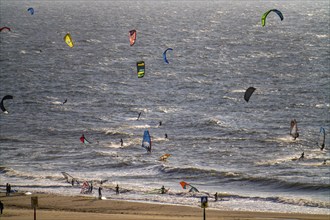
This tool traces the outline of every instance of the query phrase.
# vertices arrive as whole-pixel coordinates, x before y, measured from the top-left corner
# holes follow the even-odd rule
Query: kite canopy
[[[9,95],[7,95],[3,97],[1,101],[0,106],[1,110],[6,114],[8,114],[8,112],[4,106],[3,101],[9,99],[13,99],[13,96]]]
[[[168,50],[172,51],[174,49],[171,48],[166,49],[163,53],[163,58],[165,63],[169,64],[169,62],[166,55],[167,51],[170,51]]]
[[[64,40],[68,46],[72,48],[74,45],[74,44],[71,37],[70,33],[68,33],[64,36]]]
[[[294,120],[291,120],[290,127],[290,135],[295,139],[299,137],[299,135],[297,126],[297,122],[294,118]]]
[[[129,36],[130,46],[133,46],[135,44],[136,38],[136,30],[130,30],[129,32]]]
[[[279,10],[275,9],[272,9],[268,11],[263,14],[261,20],[262,26],[265,26],[266,22],[266,18],[270,12],[274,12],[280,17],[281,21],[284,19],[283,15]]]
[[[26,10],[32,15],[34,14],[34,9],[31,7]]]
[[[145,130],[144,133],[142,143],[142,147],[144,148],[149,152],[151,152],[151,138],[148,130]]]
[[[6,27],[1,27],[0,30],[0,32],[4,30],[12,31],[11,30],[10,28],[5,26]]]
[[[256,89],[257,88],[251,87],[250,87],[245,91],[244,98],[246,102],[248,102],[251,96]]]
[[[145,65],[144,61],[138,61],[137,64],[137,70],[138,78],[140,78],[144,77],[145,71]]]

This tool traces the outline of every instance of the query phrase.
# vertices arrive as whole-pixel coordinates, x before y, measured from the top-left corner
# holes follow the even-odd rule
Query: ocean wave
[[[324,208],[330,208],[330,202],[320,201],[311,200],[307,199],[297,198],[277,197],[270,197],[250,196],[246,196],[234,194],[222,193],[218,193],[218,197],[223,201],[232,199],[247,200],[257,201],[266,202],[270,202],[286,204],[290,205],[303,206],[311,207]]]
[[[167,175],[174,176],[184,176],[190,179],[213,178],[219,181],[224,182],[247,182],[253,185],[272,187],[273,189],[288,190],[304,191],[305,190],[310,191],[314,191],[323,190],[328,192],[330,188],[330,184],[315,183],[297,182],[293,182],[280,179],[275,177],[263,176],[254,176],[248,175],[244,173],[227,171],[220,171],[213,169],[202,168],[192,167],[170,167],[164,165],[160,171]]]
[[[34,180],[41,179],[45,179],[54,180],[56,181],[63,180],[63,176],[59,174],[50,175],[40,174],[42,173],[38,174],[37,172],[31,172],[14,170],[14,169],[6,167],[0,167],[0,173],[2,173],[8,177],[14,177],[18,178]]]

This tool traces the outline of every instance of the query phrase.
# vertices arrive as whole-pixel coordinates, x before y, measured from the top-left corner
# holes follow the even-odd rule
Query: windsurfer
[[[165,194],[165,189],[164,184],[161,188],[161,194]]]
[[[123,146],[123,139],[121,139],[120,142],[121,142],[121,146]]]
[[[118,196],[119,192],[119,185],[117,184],[115,188],[116,188],[116,193]]]
[[[138,121],[141,115],[141,112],[139,112],[137,119]]]

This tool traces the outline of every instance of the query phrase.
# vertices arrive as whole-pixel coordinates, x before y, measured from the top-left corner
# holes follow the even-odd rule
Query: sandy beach
[[[141,220],[145,219],[170,220],[180,219],[181,220],[203,219],[203,210],[198,207],[194,207],[171,205],[158,204],[134,202],[110,200],[98,200],[97,198],[80,196],[66,196],[51,194],[43,194],[25,195],[19,193],[6,197],[4,193],[0,193],[1,200],[5,207],[4,211],[0,218],[4,220],[22,220],[33,219],[34,213],[31,207],[31,196],[38,196],[37,219],[51,220],[56,219],[68,219],[72,220],[97,219]],[[225,211],[206,209],[206,219],[283,219],[329,220],[330,216],[326,215],[312,215],[295,213],[291,214],[285,213],[247,212],[235,211]]]

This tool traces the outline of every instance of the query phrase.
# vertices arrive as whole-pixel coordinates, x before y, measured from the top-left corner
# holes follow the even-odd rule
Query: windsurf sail
[[[325,147],[325,129],[322,127],[321,126],[320,130],[319,145],[321,150],[323,150]]]
[[[129,36],[130,46],[133,46],[135,44],[136,38],[136,30],[130,30],[129,32]]]
[[[290,128],[290,134],[294,139],[294,140],[299,137],[299,135],[297,126],[297,122],[294,118],[292,121],[291,119]]]
[[[151,148],[152,144],[150,135],[148,130],[145,130],[144,133],[142,143],[142,147],[146,149],[148,151],[146,152],[151,152]]]
[[[137,70],[138,78],[140,78],[144,77],[145,73],[145,65],[144,61],[138,61],[137,64]]]
[[[70,34],[71,33],[67,33],[64,37],[64,40],[69,47],[71,48],[75,45],[74,44],[72,40],[72,38]]]
[[[26,10],[32,15],[34,14],[34,9],[31,7]]]
[[[87,144],[92,143],[86,139],[83,133],[81,137],[80,136],[80,141],[85,144]]]
[[[244,95],[244,98],[246,102],[248,102],[253,93],[253,92],[257,89],[253,87],[249,87],[246,91]]]
[[[76,182],[79,186],[79,184],[78,180],[74,178],[74,177],[69,174],[65,172],[61,172],[64,177],[67,181],[67,182],[72,184],[72,182]]]
[[[168,159],[171,155],[172,154],[165,154],[161,156],[160,159],[162,161],[164,161]]]
[[[4,106],[4,102],[3,104],[4,100],[11,99],[13,99],[13,96],[9,95],[7,95],[3,97],[0,104],[0,107],[3,112],[3,113],[8,114],[8,112]]]
[[[169,64],[169,62],[167,58],[167,51],[171,51],[174,49],[170,48],[167,48],[163,53],[163,59],[165,63]]]
[[[6,27],[1,27],[0,30],[0,32],[6,30],[11,31],[11,29],[10,28],[5,26]]]
[[[184,182],[186,181],[181,181],[180,184],[181,185],[183,189],[187,189],[187,187],[190,187],[189,192],[199,192],[197,188],[188,183]]]
[[[274,12],[280,17],[281,21],[284,19],[283,15],[279,10],[275,9],[270,9],[272,10],[269,10],[263,14],[261,19],[262,25],[263,26],[267,25],[266,24],[266,19],[268,15],[270,12]]]
[[[83,185],[82,185],[80,193],[82,194],[86,194],[91,193],[90,188],[90,186],[88,182],[86,181],[84,181]]]

